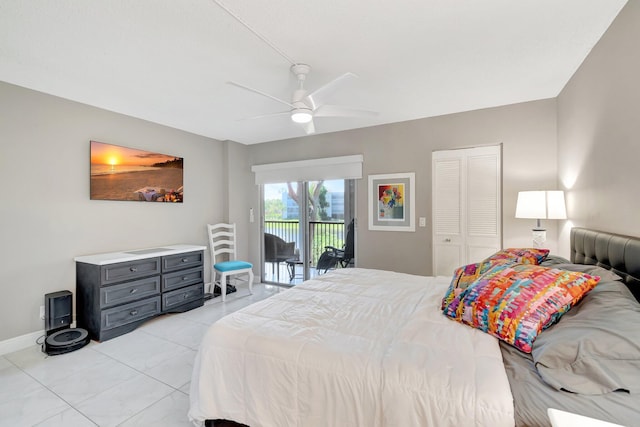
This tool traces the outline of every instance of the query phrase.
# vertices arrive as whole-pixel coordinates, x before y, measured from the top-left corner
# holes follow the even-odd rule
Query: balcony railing
[[[311,266],[315,267],[317,260],[324,251],[326,246],[333,246],[341,249],[344,244],[346,232],[344,222],[333,222],[313,221],[309,223],[309,238],[311,242]],[[295,242],[298,250],[302,253],[299,221],[264,221],[264,232],[272,234],[277,236],[288,242]]]

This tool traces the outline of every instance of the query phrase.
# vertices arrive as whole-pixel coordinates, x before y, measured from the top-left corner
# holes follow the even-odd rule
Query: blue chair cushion
[[[214,264],[214,269],[218,271],[223,272],[238,270],[245,269],[251,269],[253,264],[243,261],[233,260],[235,261],[227,261]]]

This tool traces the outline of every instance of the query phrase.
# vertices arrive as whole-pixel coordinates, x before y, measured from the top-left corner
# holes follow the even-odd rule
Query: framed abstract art
[[[415,173],[399,173],[395,174],[386,174],[368,175],[369,230],[386,231],[406,231],[411,232],[415,231]]]

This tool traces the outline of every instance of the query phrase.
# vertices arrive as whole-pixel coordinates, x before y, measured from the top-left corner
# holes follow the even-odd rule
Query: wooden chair
[[[227,288],[226,284],[228,276],[248,274],[248,279],[249,291],[252,295],[252,287],[254,276],[252,269],[252,264],[246,261],[236,260],[236,228],[235,224],[220,223],[213,225],[207,224],[211,259],[212,271],[212,286],[215,286],[218,274],[221,275],[219,284],[221,289],[222,301],[225,301]]]

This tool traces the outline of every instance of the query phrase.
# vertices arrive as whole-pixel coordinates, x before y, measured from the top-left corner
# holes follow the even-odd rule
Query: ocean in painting
[[[134,165],[119,165],[99,164],[95,164],[91,163],[91,176],[106,175],[134,172],[139,172],[157,170],[163,168],[146,166]]]

